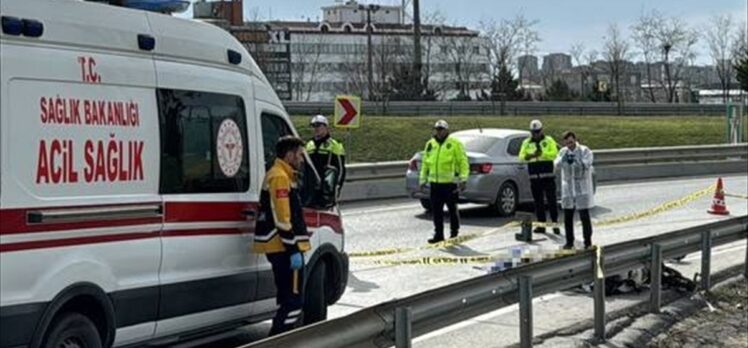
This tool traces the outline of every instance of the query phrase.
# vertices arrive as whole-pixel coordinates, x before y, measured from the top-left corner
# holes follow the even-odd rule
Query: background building
[[[243,43],[262,69],[282,99],[306,101],[330,101],[336,94],[354,94],[380,100],[389,100],[395,98],[414,62],[413,24],[402,24],[402,8],[397,6],[377,6],[375,11],[352,0],[342,4],[322,7],[324,21],[282,21],[248,22],[234,26],[230,11],[195,11],[196,18],[210,21],[227,29]],[[476,31],[461,27],[437,25],[421,25],[422,79],[425,86],[434,93],[437,99],[451,99],[479,95],[481,88],[488,89],[488,57],[483,40]],[[372,62],[371,92],[369,90],[369,54]],[[203,6],[221,7],[221,2],[205,2]],[[371,17],[370,32],[366,12]],[[372,46],[367,46],[370,34]]]

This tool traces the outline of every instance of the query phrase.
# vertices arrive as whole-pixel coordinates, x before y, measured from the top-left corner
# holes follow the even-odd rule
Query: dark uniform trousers
[[[291,253],[287,252],[280,252],[276,253],[266,254],[268,260],[271,264],[276,288],[277,292],[276,297],[276,303],[280,306],[273,320],[271,329],[269,336],[276,335],[293,329],[302,323],[303,291],[303,268],[298,270],[292,270],[290,262]]]
[[[443,210],[446,203],[450,216],[450,231],[454,236],[459,230],[460,226],[459,217],[459,213],[457,208],[457,204],[459,196],[457,184],[451,183],[430,183],[430,198],[432,205],[432,211],[435,230],[435,237],[444,237],[444,214]]]
[[[550,213],[551,218],[553,222],[558,222],[557,193],[556,194],[557,188],[554,176],[539,178],[531,178],[531,187],[537,219],[540,222],[546,222],[546,209],[544,201],[544,197],[546,199]]]
[[[564,209],[564,220],[566,240],[566,245],[571,247],[574,243],[575,238],[574,235],[574,215],[575,209]],[[589,211],[589,209],[578,209],[579,216],[582,223],[583,231],[583,235],[584,243],[585,247],[591,246],[591,242],[592,226]]]

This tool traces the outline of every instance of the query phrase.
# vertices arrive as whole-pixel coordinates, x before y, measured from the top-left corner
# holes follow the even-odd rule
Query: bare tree
[[[719,15],[712,17],[705,31],[711,58],[715,67],[716,72],[720,82],[723,104],[728,101],[730,86],[732,81],[733,73],[732,55],[735,45],[733,41],[733,32],[734,22],[731,15]]]
[[[470,91],[475,84],[480,71],[476,63],[477,58],[480,54],[480,43],[478,37],[473,38],[469,38],[458,36],[449,36],[444,38],[444,42],[445,52],[443,52],[443,60],[451,66],[452,70],[454,85],[458,92],[458,98],[470,99]]]
[[[327,35],[312,35],[312,40],[306,41],[292,46],[295,51],[291,53],[295,58],[291,68],[291,74],[294,76],[292,85],[294,98],[301,101],[309,101],[313,92],[320,89],[318,85],[320,76],[325,75],[325,66],[322,62],[322,49],[327,43]]]
[[[579,72],[580,78],[580,95],[584,95],[586,92],[586,83],[587,77],[589,73],[589,65],[585,63],[585,53],[586,49],[583,42],[575,42],[570,48],[569,52],[573,60],[576,65]]]
[[[662,51],[663,62],[665,70],[663,88],[666,94],[668,103],[672,103],[676,101],[676,93],[678,86],[683,74],[695,56],[693,49],[698,40],[698,32],[688,27],[687,23],[676,17],[661,20],[657,29],[656,36],[659,46]]]
[[[631,27],[633,40],[637,47],[640,55],[643,59],[645,66],[645,74],[647,81],[649,96],[651,102],[657,102],[655,91],[653,87],[653,81],[652,66],[657,58],[660,46],[657,37],[659,24],[664,20],[662,14],[655,10],[651,12],[643,14],[639,17],[636,23]]]
[[[493,20],[480,23],[481,30],[486,38],[485,42],[491,73],[494,77],[503,66],[512,71],[512,68],[518,55],[523,52],[530,54],[534,51],[535,44],[540,40],[537,30],[534,27],[538,22],[534,20],[527,20],[521,13],[511,20],[503,19],[498,22]]]
[[[603,55],[607,62],[610,75],[613,81],[614,90],[614,94],[617,104],[619,114],[623,113],[624,92],[621,87],[621,80],[625,73],[628,65],[627,61],[630,55],[630,45],[627,39],[623,37],[617,24],[611,24],[607,30],[607,34],[604,38],[604,50]]]

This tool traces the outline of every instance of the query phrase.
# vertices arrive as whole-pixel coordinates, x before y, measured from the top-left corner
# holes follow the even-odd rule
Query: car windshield
[[[500,140],[499,138],[492,137],[480,135],[454,135],[454,137],[462,142],[464,146],[466,151],[470,152],[483,153],[488,153],[489,149],[496,144],[496,142]]]

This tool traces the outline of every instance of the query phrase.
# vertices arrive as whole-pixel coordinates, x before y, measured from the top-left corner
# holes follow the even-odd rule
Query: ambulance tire
[[[49,333],[44,341],[43,348],[66,348],[70,347],[89,348],[102,348],[101,339],[96,327],[88,317],[78,313],[64,313],[51,325]]]
[[[431,201],[428,199],[420,199],[420,203],[423,208],[427,213],[430,212],[431,212],[432,208]]]
[[[306,286],[306,290],[304,304],[304,325],[308,325],[317,322],[327,320],[327,302],[325,296],[326,267],[324,262],[320,262],[315,265],[313,269],[309,274]]]

